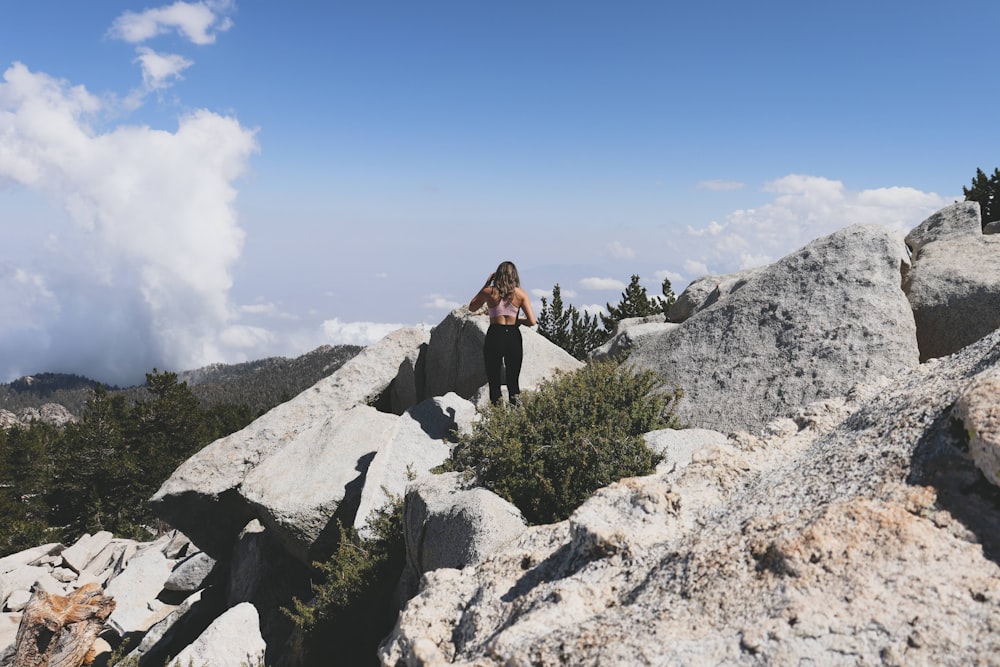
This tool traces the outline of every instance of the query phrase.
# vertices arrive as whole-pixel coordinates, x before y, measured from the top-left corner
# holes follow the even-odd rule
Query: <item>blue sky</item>
[[[42,371],[76,372],[117,384],[137,383],[153,367],[181,370],[215,362],[298,355],[324,343],[370,343],[399,325],[434,324],[471,297],[500,260],[514,260],[535,300],[559,282],[566,300],[585,309],[616,301],[634,272],[654,295],[666,276],[678,292],[693,278],[768,263],[834,229],[858,222],[882,224],[904,232],[961,195],[976,169],[1000,166],[990,69],[994,54],[982,28],[1000,20],[995,3],[888,2],[615,2],[571,1],[313,2],[213,1],[167,3],[36,1],[4,5],[0,28],[0,304],[0,381]]]

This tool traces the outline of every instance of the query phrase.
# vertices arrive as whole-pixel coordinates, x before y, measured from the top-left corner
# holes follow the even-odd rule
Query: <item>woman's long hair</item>
[[[520,286],[520,282],[518,272],[516,267],[511,261],[504,261],[498,267],[494,275],[494,279],[493,283],[500,295],[501,299],[509,301],[514,295],[515,289]]]

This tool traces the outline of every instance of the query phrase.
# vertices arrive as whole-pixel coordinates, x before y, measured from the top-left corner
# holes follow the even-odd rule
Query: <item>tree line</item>
[[[614,333],[618,323],[624,319],[662,315],[664,320],[670,307],[676,300],[669,279],[664,279],[661,286],[662,296],[650,296],[645,288],[640,283],[640,276],[633,274],[617,305],[606,304],[607,316],[603,313],[593,314],[582,312],[573,305],[565,305],[562,299],[560,284],[553,286],[551,300],[541,296],[541,308],[538,315],[538,332],[579,360],[586,360],[591,352],[605,343]]]
[[[49,542],[71,543],[84,533],[108,530],[120,536],[146,540],[155,535],[159,527],[146,502],[183,461],[214,440],[241,429],[257,416],[247,405],[219,404],[205,407],[185,382],[178,382],[176,373],[154,371],[146,376],[147,397],[134,401],[121,392],[109,392],[98,385],[87,403],[80,422],[60,428],[42,423],[0,431],[0,556]]]

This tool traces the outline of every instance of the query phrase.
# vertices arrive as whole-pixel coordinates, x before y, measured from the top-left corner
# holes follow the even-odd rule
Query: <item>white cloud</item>
[[[591,277],[581,279],[579,282],[581,288],[595,290],[625,290],[626,284],[619,280],[611,278],[604,278]]]
[[[424,303],[424,307],[438,310],[451,311],[463,304],[443,295],[435,294],[430,294]]]
[[[244,349],[254,349],[266,344],[274,342],[276,338],[274,334],[265,328],[242,325],[235,325],[225,328],[220,334],[220,341],[228,347]]]
[[[661,270],[654,272],[654,276],[661,286],[664,279],[668,279],[674,289],[682,282],[684,281],[684,276],[678,272],[667,270]]]
[[[228,15],[234,8],[234,3],[230,0],[226,0],[219,2],[206,1],[194,3],[179,1],[169,5],[137,12],[127,11],[115,20],[109,30],[109,34],[113,37],[131,43],[140,43],[162,34],[174,31],[195,44],[203,45],[214,43],[218,32],[223,32],[232,27],[232,21]]]
[[[323,331],[329,344],[371,345],[377,342],[390,333],[409,325],[400,324],[372,322],[342,322],[339,318],[323,321]]]
[[[160,90],[168,87],[181,78],[181,72],[191,66],[193,62],[179,55],[158,53],[147,47],[140,47],[137,51],[136,61],[141,64],[144,85],[147,90]]]
[[[716,221],[712,220],[705,228],[696,229],[689,225],[687,227],[687,234],[691,236],[703,236],[707,235],[716,236],[720,234],[725,228],[725,226],[720,224]]]
[[[682,265],[686,273],[690,276],[695,277],[699,277],[710,273],[706,264],[705,263],[692,260],[685,260]]]
[[[32,259],[33,270],[51,294],[25,314],[25,326],[42,327],[49,337],[30,346],[27,353],[43,356],[51,369],[55,359],[109,383],[136,381],[154,365],[163,368],[193,368],[222,358],[225,344],[219,334],[230,322],[228,294],[232,281],[231,268],[242,251],[243,233],[236,220],[234,182],[241,176],[257,146],[254,132],[241,126],[238,120],[199,110],[181,117],[174,132],[139,126],[121,126],[102,132],[88,122],[106,109],[99,98],[16,62],[0,80],[0,179],[42,194],[67,212],[66,231],[50,236]],[[7,329],[0,326],[0,349],[15,349],[6,338]],[[0,373],[8,374],[7,360],[0,359]]]
[[[44,276],[31,273],[23,269],[16,269],[13,276],[13,280],[17,283],[26,287],[41,298],[51,298],[55,295],[46,287]]]
[[[745,187],[745,183],[737,181],[715,179],[702,181],[696,184],[696,188],[699,189],[713,191],[729,191],[742,189]]]
[[[552,289],[535,288],[535,289],[530,290],[530,294],[537,299],[545,297],[547,301],[551,301],[552,295]],[[560,286],[560,295],[565,304],[579,295],[577,291],[570,289],[565,289]]]
[[[841,181],[808,175],[792,174],[767,183],[763,190],[774,195],[771,201],[754,209],[734,210],[721,224],[714,221],[703,229],[688,228],[688,236],[679,238],[675,256],[687,258],[683,265],[684,277],[692,279],[708,273],[727,273],[770,263],[800,248],[815,239],[852,224],[879,224],[899,233],[905,233],[954,199],[905,187],[888,187],[851,191]]]
[[[615,241],[608,245],[608,249],[612,256],[619,259],[629,259],[634,257],[635,253],[633,249],[622,244],[618,241]]]
[[[278,311],[277,306],[272,303],[265,303],[261,304],[252,304],[240,306],[240,311],[244,313],[258,315],[275,315]]]
[[[294,320],[299,319],[297,315],[281,311],[275,303],[271,302],[266,303],[250,304],[243,305],[239,307],[239,311],[245,314],[257,316],[264,316],[277,319]]]

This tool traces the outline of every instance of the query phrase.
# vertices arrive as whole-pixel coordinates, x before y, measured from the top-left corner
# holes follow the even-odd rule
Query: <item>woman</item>
[[[484,358],[491,403],[498,404],[501,397],[501,369],[505,367],[509,401],[516,405],[519,392],[519,376],[523,359],[522,338],[518,326],[536,326],[536,320],[527,293],[521,287],[517,270],[513,262],[505,261],[500,264],[495,273],[491,274],[482,288],[470,302],[469,308],[473,313],[487,304],[490,320],[484,346]],[[524,314],[523,318],[517,317],[521,310]]]

